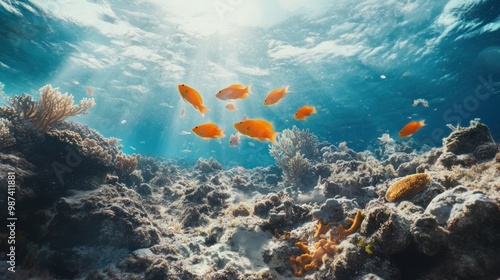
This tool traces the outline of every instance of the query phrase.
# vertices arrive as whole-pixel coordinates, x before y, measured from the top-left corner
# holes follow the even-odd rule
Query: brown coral
[[[10,99],[9,102],[11,106],[19,118],[29,120],[40,132],[46,132],[56,124],[64,120],[69,117],[81,114],[87,114],[87,110],[95,106],[94,98],[88,99],[84,98],[76,105],[74,105],[74,100],[72,95],[68,95],[68,93],[61,94],[58,88],[54,88],[49,84],[41,88],[40,89],[39,102],[34,101],[31,96],[25,94],[20,97],[16,96]]]
[[[77,132],[66,129],[62,130],[57,129],[53,129],[45,134],[59,141],[70,145],[77,150],[80,154],[90,158],[94,159],[101,164],[105,166],[111,166],[112,162],[112,155],[110,151],[101,146],[96,140],[88,138],[83,139],[82,135]]]
[[[393,202],[399,201],[411,198],[413,196],[423,190],[429,185],[430,181],[430,176],[425,173],[418,173],[420,174],[415,174],[407,176],[397,181],[389,187],[387,191],[385,196],[388,201]]]
[[[123,175],[128,175],[134,171],[137,165],[138,161],[138,159],[136,155],[128,156],[124,154],[119,154],[117,155],[116,156],[116,166],[119,172]]]

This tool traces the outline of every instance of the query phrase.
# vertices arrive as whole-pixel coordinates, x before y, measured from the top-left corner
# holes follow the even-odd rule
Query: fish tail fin
[[[219,137],[224,138],[225,137],[224,130],[222,129],[220,129],[218,135]]]
[[[251,91],[251,85],[248,85],[245,89],[245,91],[249,94],[253,93]]]
[[[279,132],[272,132],[271,134],[270,141],[274,144],[276,141],[277,135],[278,137]]]
[[[210,111],[210,109],[202,105],[201,106],[199,109],[199,111],[204,118],[205,113],[209,111]]]
[[[420,126],[426,126],[425,122],[425,118],[423,121],[422,119],[419,123]]]
[[[312,114],[316,114],[317,112],[315,107],[312,107]]]
[[[285,94],[287,91],[288,93],[289,86],[288,84],[284,89]]]

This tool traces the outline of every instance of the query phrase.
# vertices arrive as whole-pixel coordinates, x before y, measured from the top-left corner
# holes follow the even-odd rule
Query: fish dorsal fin
[[[274,129],[272,124],[264,120],[260,119],[256,119],[254,120],[250,120],[252,121],[260,126],[264,127],[265,129],[272,130]]]
[[[245,87],[241,84],[233,84],[229,86],[229,88],[236,89],[244,89]]]

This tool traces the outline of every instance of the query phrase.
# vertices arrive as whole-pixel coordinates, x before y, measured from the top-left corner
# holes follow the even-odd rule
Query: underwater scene
[[[153,0],[131,1],[109,0],[0,0],[0,279],[222,279],[500,279],[500,87],[500,5],[497,0],[361,0],[357,1],[255,0]]]

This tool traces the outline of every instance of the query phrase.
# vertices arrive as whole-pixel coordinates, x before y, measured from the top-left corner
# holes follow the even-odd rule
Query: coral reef
[[[293,129],[279,137],[279,145],[271,146],[278,166],[227,169],[214,159],[199,159],[193,166],[136,155],[124,155],[117,146],[117,138],[107,139],[87,126],[68,121],[59,121],[43,134],[20,119],[30,117],[29,101],[19,101],[24,109],[16,113],[12,107],[0,107],[0,132],[12,138],[0,151],[0,173],[16,172],[16,217],[23,223],[16,224],[16,264],[21,271],[13,279],[47,278],[54,279],[287,279],[297,276],[312,279],[493,279],[500,277],[499,262],[500,182],[498,145],[486,137],[484,125],[475,122],[471,127],[455,130],[445,141],[446,147],[417,152],[411,143],[391,141],[385,136],[382,150],[355,152],[342,142],[337,146],[319,142],[310,132]],[[294,159],[306,165],[297,167],[304,173],[292,170]],[[6,204],[7,192],[0,192],[0,204]],[[6,176],[0,176],[0,184],[7,185]]]

